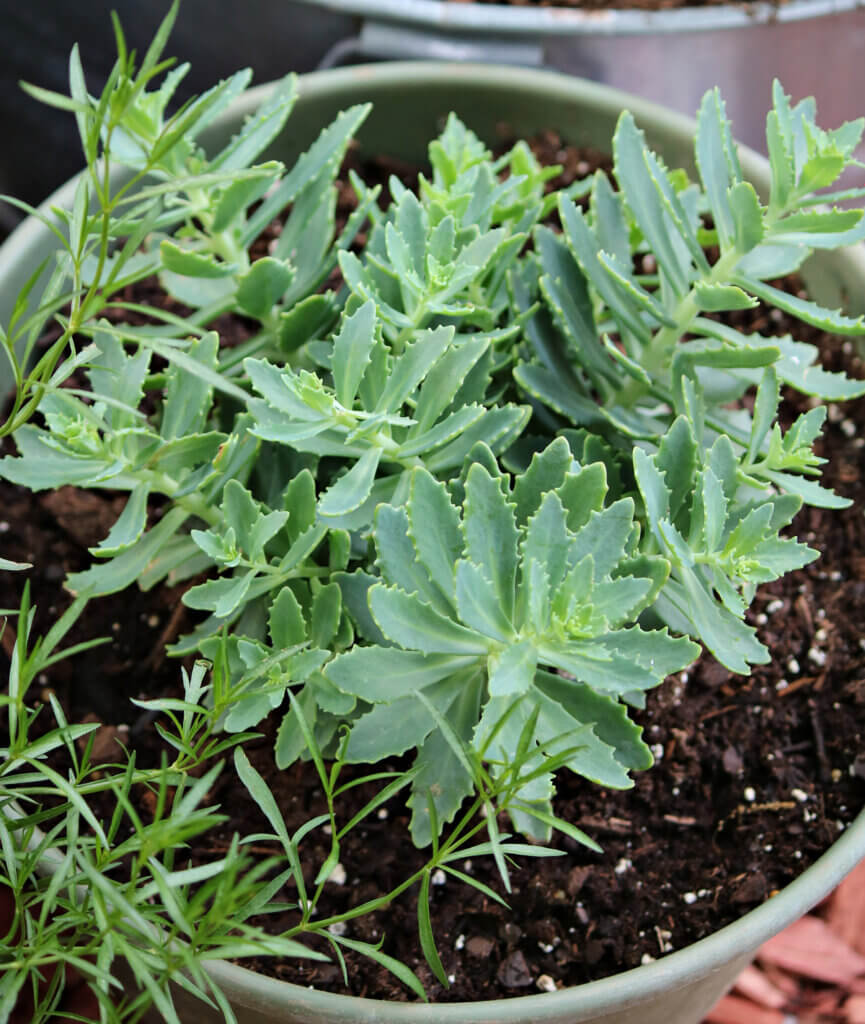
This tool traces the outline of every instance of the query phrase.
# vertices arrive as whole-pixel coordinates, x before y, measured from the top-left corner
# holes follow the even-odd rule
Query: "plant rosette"
[[[744,616],[757,586],[810,563],[818,553],[780,533],[803,504],[832,509],[846,502],[816,482],[823,401],[863,395],[865,384],[819,367],[813,345],[725,328],[711,314],[768,303],[840,335],[865,334],[862,318],[828,308],[863,281],[862,253],[838,251],[865,238],[861,212],[832,205],[859,195],[834,188],[863,132],[861,123],[821,132],[809,101],[794,105],[777,85],[768,122],[769,163],[734,146],[718,93],[707,94],[695,124],[611,91],[541,73],[475,67],[385,66],[311,75],[245,93],[242,72],[170,116],[166,111],[179,71],[153,91],[170,17],[138,69],[124,47],[103,95],[91,98],[73,52],[70,98],[30,90],[76,115],[89,168],[16,234],[0,255],[14,398],[3,429],[17,449],[0,462],[3,478],[37,491],[71,484],[129,494],[122,512],[86,568],[66,578],[75,601],[43,640],[33,638],[26,592],[11,660],[3,803],[20,809],[1,834],[35,951],[73,917],[82,950],[72,963],[90,974],[111,1020],[112,974],[123,961],[141,993],[120,1006],[134,1015],[150,1000],[164,1020],[329,1021],[698,1021],[764,939],[819,900],[865,853],[862,819],[787,890],[731,927],[639,971],[558,993],[477,1005],[380,1004],[276,982],[227,961],[253,954],[302,956],[304,936],[376,958],[420,996],[423,988],[405,964],[335,927],[416,886],[421,947],[432,972],[447,985],[429,918],[430,879],[438,869],[481,888],[453,865],[468,855],[494,858],[507,891],[509,857],[547,857],[554,832],[595,849],[594,840],[553,812],[554,771],[568,770],[606,788],[627,788],[653,758],[627,710],[704,649],[736,674],[771,658]],[[107,769],[75,751],[96,726],[67,724],[55,700],[56,729],[38,736],[27,690],[46,667],[87,602],[137,583],[145,588],[190,582],[182,599],[200,621],[171,651],[198,658],[178,697],[139,701],[175,753],[160,767]],[[316,901],[339,865],[340,841],[369,814],[399,792],[407,797],[412,838],[430,860],[394,892],[335,919],[316,920]],[[602,174],[562,192],[544,190],[550,175],[521,143],[495,161],[481,141],[504,116],[517,136],[554,124],[575,141],[613,149],[617,188]],[[312,758],[329,808],[292,835],[243,746],[268,716],[279,716],[274,755],[279,769]],[[351,138],[359,131],[367,149],[417,160],[429,139],[432,170],[414,194],[391,178],[389,204],[352,174],[357,209],[339,229],[334,222],[334,181]],[[203,804],[226,755],[272,831],[237,841],[217,863],[187,864],[180,849],[224,819]],[[188,315],[149,308],[143,325],[105,316],[128,286],[154,275]],[[364,765],[380,790],[347,825],[337,818],[343,766]],[[815,398],[814,407],[783,430],[776,420],[782,384]],[[224,350],[210,324],[232,311],[254,324],[247,341]],[[791,296],[767,283],[801,267],[826,304]],[[322,828],[331,853],[304,874],[304,839]],[[97,819],[84,797],[101,791],[117,797],[109,825]],[[154,822],[143,824],[129,795],[140,784],[153,792]],[[256,920],[275,911],[297,915],[288,931],[269,937]],[[50,846],[59,847],[51,882],[29,884]],[[243,850],[259,839],[278,853],[253,869]],[[282,215],[266,255],[251,260],[249,246]],[[44,759],[64,746],[74,765],[66,778]],[[10,1007],[23,982],[5,971],[1,996]],[[39,809],[47,789],[65,802]],[[17,946],[18,968],[39,969]],[[57,340],[38,345],[52,319]]]

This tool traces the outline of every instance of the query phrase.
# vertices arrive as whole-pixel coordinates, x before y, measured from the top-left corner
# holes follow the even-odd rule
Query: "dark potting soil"
[[[820,454],[828,459],[822,482],[854,501],[846,511],[804,509],[792,531],[823,553],[818,563],[760,590],[749,616],[774,658],[747,678],[731,675],[708,656],[650,694],[646,711],[635,713],[658,762],[626,792],[605,791],[567,772],[559,773],[556,812],[596,838],[605,850],[598,856],[566,838],[553,841],[564,856],[538,861],[524,859],[511,873],[510,911],[450,877],[432,887],[432,926],[451,986],[444,990],[423,961],[417,935],[415,890],[396,900],[385,912],[349,922],[347,935],[377,944],[415,969],[434,1001],[477,1000],[519,995],[605,977],[687,945],[729,923],[770,897],[825,851],[865,804],[865,538],[863,462],[865,400],[831,408]],[[97,753],[111,758],[115,736],[136,748],[141,766],[159,759],[159,740],[148,716],[140,714],[127,700],[177,693],[180,666],[164,657],[163,646],[194,625],[178,587],[141,593],[135,589],[91,602],[67,642],[106,635],[112,642],[52,668],[31,700],[44,701],[49,688],[59,695],[74,721],[101,719]],[[28,577],[37,609],[37,636],[68,602],[61,580],[90,562],[86,549],[104,537],[122,507],[123,497],[68,488],[36,496],[0,481],[0,554],[35,564]],[[396,797],[349,835],[340,850],[345,884],[328,883],[317,911],[320,919],[389,892],[427,859],[407,839],[408,814]],[[288,981],[356,995],[401,1000],[413,998],[391,975],[368,959],[347,953],[348,985],[335,964],[263,959],[250,966]],[[251,760],[269,783],[291,831],[325,808],[317,777],[307,764],[276,772],[271,754],[279,713],[262,725],[262,738],[245,746]],[[233,833],[252,834],[267,826],[238,781],[226,770],[208,797],[232,817],[222,830],[208,834],[193,856],[202,861],[223,854]],[[852,344],[757,309],[731,318],[742,330],[787,333],[820,345],[826,367],[865,376]],[[549,134],[538,145],[547,158],[584,175],[586,159]],[[303,844],[310,880],[329,851],[329,839],[317,830]],[[25,574],[0,573],[0,607],[17,607]],[[503,888],[490,858],[456,864],[500,893]],[[366,785],[350,791],[338,809],[345,822],[374,792]],[[807,406],[807,401],[790,394],[783,414],[787,420]],[[295,923],[288,914],[268,921],[277,930]],[[265,842],[250,850],[263,858],[278,851]],[[8,656],[14,632],[8,626],[1,641]],[[234,322],[229,329],[240,339],[249,328]]]

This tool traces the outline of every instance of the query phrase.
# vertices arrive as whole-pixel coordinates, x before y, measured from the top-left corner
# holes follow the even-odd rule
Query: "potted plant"
[[[495,900],[497,895],[454,858],[492,857],[507,888],[510,856],[544,856],[553,830],[584,847],[594,840],[552,810],[552,769],[560,766],[611,789],[652,759],[626,708],[697,655],[696,637],[734,673],[771,657],[744,616],[755,585],[813,560],[815,552],[778,532],[802,505],[844,504],[817,483],[812,443],[824,414],[819,398],[862,395],[863,384],[819,369],[809,344],[740,333],[708,315],[769,299],[777,308],[855,336],[862,321],[827,309],[861,280],[861,255],[835,250],[863,237],[861,213],[812,206],[813,189],[830,189],[858,141],[861,125],[820,133],[808,103],[792,106],[778,86],[769,123],[773,166],[734,148],[717,94],[706,96],[697,125],[656,109],[596,86],[513,69],[389,66],[310,75],[296,106],[293,80],[237,97],[243,79],[229,79],[171,118],[165,113],[171,87],[151,92],[170,18],[136,70],[121,41],[118,68],[104,97],[89,98],[74,54],[71,99],[43,96],[77,114],[89,169],[20,230],[0,254],[16,392],[6,425],[18,449],[0,463],[2,478],[35,490],[85,484],[129,495],[91,564],[66,578],[76,599],[41,643],[34,643],[27,597],[16,621],[3,778],[4,844],[33,932],[6,940],[18,951],[71,923],[92,941],[67,959],[91,976],[108,1015],[111,965],[123,958],[141,989],[122,1008],[138,1014],[150,998],[165,1019],[551,1021],[699,1020],[763,940],[819,900],[864,854],[861,818],[792,885],[734,925],[636,971],[556,993],[470,1005],[385,1004],[292,986],[223,961],[253,952],[295,957],[304,934],[325,939],[332,957],[361,948],[417,990],[417,979],[391,955],[334,927],[380,908],[394,893],[315,921],[316,900],[338,872],[348,834],[398,792],[409,798],[413,839],[431,850],[404,882],[417,887],[420,942],[431,971],[446,983],[427,908],[437,870]],[[206,614],[173,650],[206,658],[185,674],[181,693],[136,701],[153,714],[174,760],[113,768],[94,763],[98,724],[65,722],[39,736],[27,696],[86,604],[135,583],[164,588],[168,579],[184,586],[183,605]],[[494,165],[483,143],[504,113],[516,136],[553,123],[573,141],[613,146],[619,194],[602,175],[590,180],[588,215],[575,202],[581,188],[545,196],[547,173],[520,144]],[[431,148],[433,170],[415,194],[391,179],[391,207],[377,211],[377,191],[352,178],[358,210],[335,235],[332,185],[347,144],[362,123],[367,148],[399,155],[416,160],[449,109],[454,116]],[[276,725],[275,760],[281,770],[311,755],[327,808],[290,835],[271,790],[245,750],[265,723]],[[224,754],[269,833],[231,841],[223,858],[187,863],[186,842],[222,821],[207,805]],[[807,272],[826,305],[786,294],[767,283],[817,247],[821,260]],[[362,763],[374,792],[347,824],[338,814],[346,763]],[[116,294],[155,274],[185,314]],[[776,425],[781,381],[819,400],[790,425]],[[221,348],[210,323],[238,308],[250,329],[234,348]],[[669,164],[691,166],[695,138],[699,186],[665,168],[636,127],[635,116]],[[301,843],[316,830],[330,837],[311,874]],[[287,218],[251,260],[246,247],[284,210]],[[294,915],[276,938],[254,916],[269,911]],[[277,855],[253,869],[243,850],[258,840]],[[54,882],[27,884],[54,846]],[[65,747],[73,767],[60,774],[43,756]],[[376,763],[409,750],[414,758],[378,773]],[[349,250],[367,216],[373,225],[363,250]],[[563,234],[538,223],[556,209]],[[108,797],[107,818],[85,801]],[[321,290],[339,261],[339,286]],[[136,808],[143,787],[152,822]],[[292,906],[275,904],[289,884]]]

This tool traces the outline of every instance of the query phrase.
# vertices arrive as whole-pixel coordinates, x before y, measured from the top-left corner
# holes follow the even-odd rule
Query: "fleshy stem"
[[[670,316],[676,325],[660,328],[640,354],[640,363],[649,376],[657,377],[666,366],[671,354],[679,341],[702,311],[697,302],[697,286],[711,286],[726,283],[745,254],[734,244],[713,266],[710,273],[694,283],[689,292],[681,298]],[[611,397],[610,402],[630,408],[652,389],[649,385],[630,376],[624,387]],[[770,206],[764,215],[764,239],[770,236],[773,228],[788,210],[778,210]]]

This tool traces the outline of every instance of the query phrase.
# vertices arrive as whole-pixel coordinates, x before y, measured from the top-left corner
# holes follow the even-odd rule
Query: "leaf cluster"
[[[412,782],[412,772],[378,772],[341,781],[345,761],[341,754],[328,766],[299,708],[294,710],[319,775],[328,813],[310,818],[291,836],[269,786],[244,754],[241,744],[255,733],[225,733],[219,723],[242,701],[247,682],[232,683],[223,654],[214,664],[198,661],[190,673],[182,669],[183,697],[132,702],[148,716],[159,715],[156,727],[173,757],[150,769],[137,768],[135,755],[118,748],[114,763],[97,762],[92,755],[97,723],[69,724],[55,695],[49,695],[50,710],[26,703],[28,683],[59,660],[82,653],[92,643],[56,649],[84,608],[79,598],[45,637],[31,636],[33,616],[26,587],[13,646],[8,690],[0,700],[8,719],[0,749],[0,886],[11,895],[14,911],[6,933],[0,935],[0,1020],[30,1004],[33,1024],[53,1019],[62,1010],[68,970],[76,971],[97,1002],[104,1021],[136,1021],[152,1007],[168,1023],[178,1024],[176,986],[218,1010],[227,1023],[236,1020],[229,1000],[205,969],[207,962],[252,957],[327,959],[300,940],[316,937],[327,942],[346,975],[345,948],[373,958],[422,999],[427,997],[415,972],[380,947],[346,935],[345,923],[383,908],[409,888],[419,887],[418,924],[424,953],[441,982],[447,985],[430,924],[429,887],[433,871],[442,870],[503,904],[501,896],[454,865],[467,857],[494,856],[509,890],[508,861],[515,856],[557,856],[558,851],[515,843],[497,828],[497,812],[538,771],[526,741],[521,756],[495,781],[479,761],[466,767],[475,773],[477,795],[445,837],[434,828],[429,860],[390,892],[327,917],[317,908],[347,835]],[[216,831],[229,820],[216,806],[205,806],[223,768],[222,756],[233,750],[234,770],[272,831],[221,841]],[[365,784],[376,787],[371,799],[347,821],[340,820],[340,801],[348,791]],[[303,841],[326,828],[330,852],[315,868],[311,887],[303,874],[312,862]],[[576,828],[551,816],[548,824],[590,843]],[[275,934],[262,923],[276,914],[290,923]],[[148,812],[142,815],[136,789],[149,791]],[[209,857],[192,856],[204,843],[215,848]],[[271,856],[260,856],[263,843],[273,848]]]
[[[507,811],[519,832],[545,839],[552,826],[553,768],[566,767],[604,786],[623,786],[652,759],[627,711],[668,674],[686,666],[703,646],[732,671],[745,673],[769,655],[744,618],[756,586],[809,563],[817,552],[780,535],[803,503],[840,508],[845,502],[821,486],[813,447],[826,413],[819,402],[863,395],[865,384],[820,368],[813,345],[726,326],[717,315],[766,303],[803,322],[843,335],[865,334],[865,323],[783,291],[776,279],[798,269],[813,250],[835,248],[865,239],[863,211],[833,205],[857,196],[834,184],[854,159],[864,122],[822,131],[812,100],[793,105],[777,83],[766,127],[773,185],[765,198],[744,178],[718,92],[706,94],[695,135],[696,179],[665,166],[626,111],[613,136],[614,172],[557,192],[524,142],[497,157],[453,114],[429,150],[430,169],[412,191],[392,177],[387,199],[350,174],[357,209],[341,227],[335,216],[339,165],[368,108],[356,106],[338,116],[290,168],[265,157],[295,103],[294,79],[281,81],[228,145],[208,157],[194,138],[247,84],[240,72],[169,116],[167,107],[183,67],[148,91],[159,64],[163,31],[137,70],[120,37],[118,65],[101,97],[88,96],[73,53],[71,98],[41,95],[77,116],[88,161],[73,212],[58,212],[61,247],[37,313],[25,315],[31,282],[5,338],[20,383],[11,428],[18,453],[0,460],[0,476],[36,490],[74,484],[129,494],[126,507],[85,568],[66,580],[79,599],[189,580],[183,603],[203,616],[171,652],[204,656],[221,667],[230,702],[214,693],[220,728],[237,737],[275,711],[282,716],[274,755],[281,768],[302,757],[369,763],[411,753],[412,834],[419,845],[433,843],[471,795]],[[143,327],[104,318],[117,290],[150,274],[192,311],[185,319],[151,310]],[[49,367],[15,354],[15,337],[36,338],[50,315],[63,329]],[[817,406],[783,431],[777,420],[783,385],[815,398]],[[227,349],[212,326],[228,312],[252,325],[248,341]],[[118,188],[110,168],[119,162],[132,175]]]

